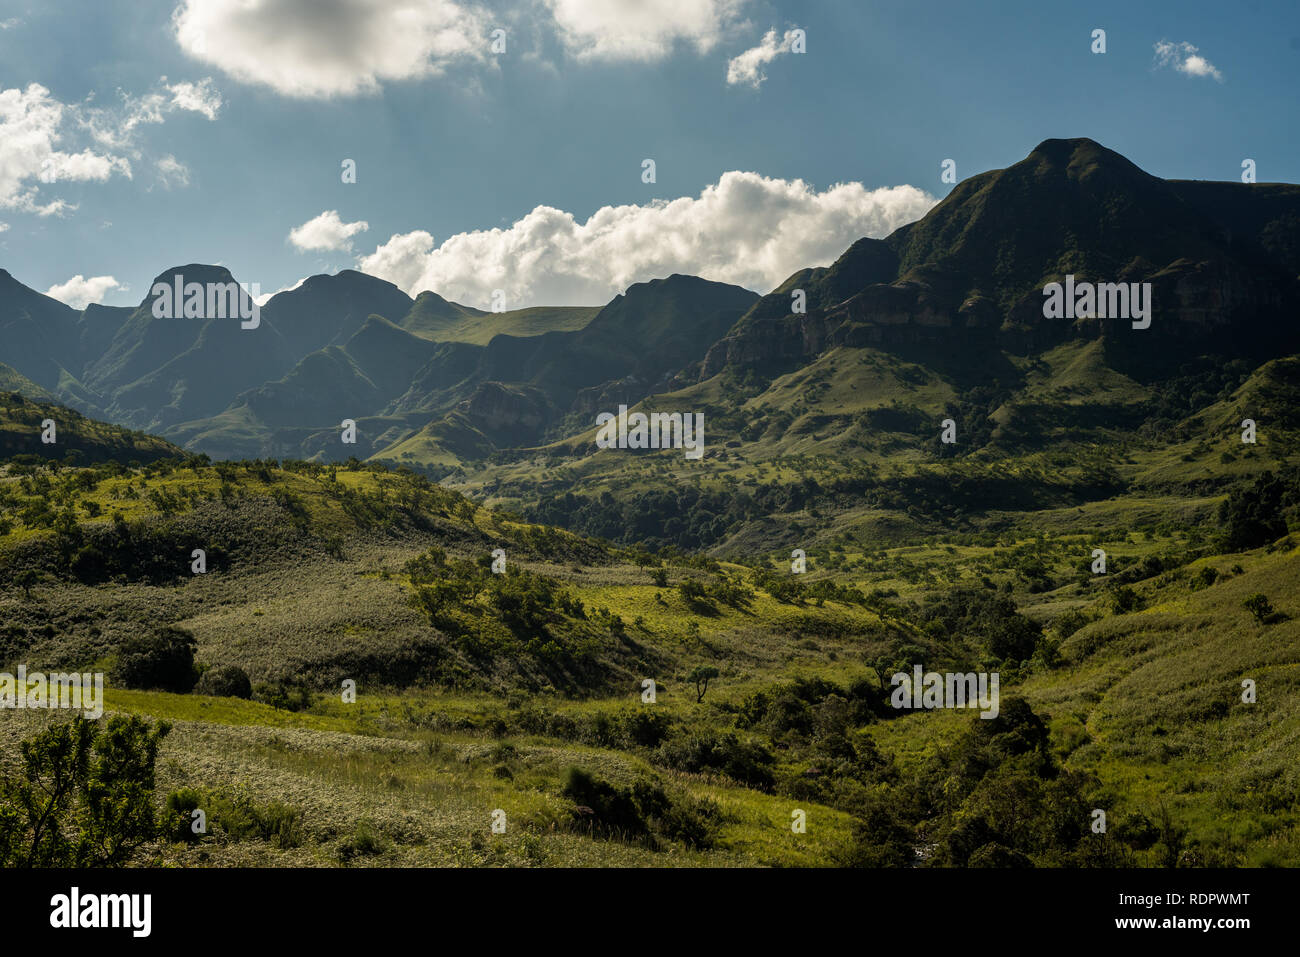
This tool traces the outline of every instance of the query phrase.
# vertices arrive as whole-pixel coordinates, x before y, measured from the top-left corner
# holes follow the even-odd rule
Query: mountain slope
[[[62,303],[29,289],[13,278],[7,271],[0,269],[0,360],[43,388],[55,390],[68,369],[77,369],[80,363],[76,348],[78,340],[75,311]]]
[[[1263,358],[1300,349],[1300,328],[1281,319],[1300,306],[1295,255],[1300,238],[1300,187],[1266,185],[1181,183],[1160,180],[1089,139],[1044,141],[1020,164],[967,178],[921,220],[898,229],[883,241],[861,240],[828,270],[798,273],[753,308],[707,355],[701,374],[707,378],[729,365],[785,368],[834,345],[882,345],[929,357],[960,373],[963,353],[973,352],[986,361],[997,351],[1042,352],[1075,335],[1107,339],[1115,361],[1161,373],[1191,353],[1213,351]],[[1151,329],[1127,335],[1128,323],[1111,319],[1048,320],[1043,317],[1043,287],[1068,275],[1090,282],[1152,282],[1154,311]],[[789,290],[806,283],[808,314],[791,315]]]
[[[0,391],[19,393],[24,397],[32,401],[40,403],[53,403],[57,401],[55,396],[9,366],[4,364],[0,364]]]

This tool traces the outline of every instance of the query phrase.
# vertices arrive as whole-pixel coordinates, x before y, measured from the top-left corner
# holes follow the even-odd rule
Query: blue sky
[[[865,2],[772,3],[765,0],[534,0],[524,3],[417,0],[81,0],[53,3],[0,0],[0,265],[28,285],[72,302],[136,303],[155,274],[186,261],[220,262],[267,294],[313,273],[360,267],[416,292],[423,287],[483,308],[494,289],[504,289],[509,306],[605,301],[630,283],[679,270],[764,291],[801,266],[827,263],[858,235],[881,235],[918,216],[952,187],[940,180],[942,160],[955,159],[958,178],[1016,162],[1048,137],[1090,136],[1159,176],[1238,180],[1243,158],[1255,159],[1260,181],[1300,181],[1300,6],[1292,2],[1201,3]],[[357,183],[340,181],[345,158],[357,161]],[[1091,53],[1093,29],[1106,30],[1106,53]],[[505,29],[505,53],[489,49],[497,28]],[[655,160],[655,183],[641,181],[645,158]],[[806,53],[794,52],[795,29],[805,30]]]

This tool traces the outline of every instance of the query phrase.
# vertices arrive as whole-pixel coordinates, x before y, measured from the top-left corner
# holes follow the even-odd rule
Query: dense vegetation
[[[1284,746],[1246,731],[1257,719],[1234,712],[1233,674],[1256,673],[1236,635],[1265,631],[1274,661],[1294,661],[1294,469],[1268,470],[1233,485],[1191,525],[1160,509],[1121,530],[973,529],[908,545],[879,545],[852,533],[809,548],[807,574],[793,574],[783,553],[740,564],[665,547],[622,548],[490,511],[413,473],[354,463],[209,462],[196,458],[79,468],[10,462],[1,483],[4,664],[106,670],[111,708],[166,720],[175,730],[149,739],[163,761],[156,792],[140,758],[136,784],[62,781],[60,842],[47,859],[116,864],[128,860],[539,863],[674,860],[888,866],[1073,866],[1234,864],[1289,861],[1295,781],[1284,774],[1248,803],[1221,787],[1178,788],[1204,773],[1186,743],[1216,722],[1226,750],[1248,732],[1259,771],[1290,761]],[[938,671],[1000,671],[1004,691],[998,718],[891,708],[892,675],[916,664]],[[5,768],[10,860],[35,860],[30,795],[50,769],[40,756],[56,745],[95,754],[93,724],[31,733]],[[1142,666],[1129,649],[1155,642],[1172,663],[1187,655],[1215,663],[1187,671],[1188,690],[1160,695],[1157,714],[1096,684],[1119,667]],[[85,822],[84,795],[131,787],[150,790],[154,819]],[[416,824],[405,809],[425,801],[422,780],[454,803]],[[1232,621],[1216,649],[1183,642],[1207,620]],[[1133,767],[1165,769],[1150,787],[1121,787]],[[226,760],[234,752],[262,768],[255,788]],[[92,853],[85,829],[98,825],[122,837]],[[1110,553],[1105,575],[1089,570],[1095,546]],[[1230,807],[1242,824],[1230,833],[1213,826]],[[207,572],[192,571],[195,544],[207,546]],[[488,827],[496,807],[511,821],[503,836]],[[805,834],[790,832],[792,811],[809,815]],[[357,683],[356,705],[339,695],[344,679]],[[343,811],[333,795],[342,786],[358,809]],[[1275,835],[1267,844],[1244,836],[1247,826]],[[1289,706],[1275,686],[1266,713]],[[1096,809],[1107,812],[1107,830],[1092,829]],[[197,809],[207,830],[190,829]]]

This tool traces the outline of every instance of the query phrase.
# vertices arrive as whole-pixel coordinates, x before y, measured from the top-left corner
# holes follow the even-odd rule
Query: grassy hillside
[[[109,460],[147,462],[183,454],[175,445],[153,436],[90,419],[73,410],[39,399],[41,392],[28,389],[28,393],[36,397],[36,402],[15,391],[0,391],[0,459],[14,457],[57,460],[71,464],[101,462]],[[42,441],[42,434],[48,434],[45,422],[54,422],[51,442]],[[23,387],[21,380],[16,385]]]
[[[155,841],[140,857],[192,865],[886,865],[1297,864],[1293,715],[1300,712],[1297,546],[1284,532],[1300,501],[1297,479],[1235,482],[1231,497],[1130,496],[1034,511],[980,532],[916,532],[901,508],[890,539],[847,533],[808,544],[808,572],[792,576],[786,552],[727,562],[668,550],[655,555],[520,521],[408,473],[375,466],[193,460],[52,470],[11,462],[0,476],[0,666],[108,671],[108,709],[175,723],[160,753],[159,799],[175,792],[209,810],[214,829],[205,838]],[[1002,713],[990,722],[956,710],[901,712],[888,706],[888,675],[916,664],[932,670],[998,670]],[[201,679],[193,692],[131,686],[123,667],[141,635],[177,635],[190,634]],[[4,722],[5,754],[50,719],[26,710]],[[239,670],[252,688],[232,698],[213,679]],[[1091,809],[1105,808],[1113,827],[1105,837],[1088,831]],[[1273,605],[1261,618],[1242,604],[1257,593]],[[1109,554],[1105,576],[1088,570],[1096,547]],[[192,573],[192,548],[206,549],[207,573]],[[1257,703],[1240,702],[1242,679],[1257,682]],[[494,549],[505,549],[505,574],[489,571]],[[496,810],[509,821],[504,835],[490,831]],[[655,703],[642,701],[644,679],[655,681]],[[794,811],[806,815],[806,832],[791,831]],[[355,680],[355,703],[340,693]]]
[[[18,393],[36,402],[48,403],[57,401],[53,395],[7,365],[0,364],[0,391]]]
[[[727,781],[689,778],[646,754],[624,754],[620,742],[664,738],[668,726],[700,710],[685,673],[700,662],[730,659],[719,682],[749,686],[796,660],[823,671],[818,655],[788,648],[812,621],[826,621],[828,647],[850,648],[849,632],[883,628],[877,615],[858,605],[831,602],[823,609],[786,607],[765,594],[721,591],[730,605],[706,591],[741,575],[740,568],[670,566],[660,587],[636,561],[601,544],[503,518],[414,476],[367,468],[204,464],[45,471],[10,465],[0,487],[8,533],[0,542],[5,663],[112,668],[124,641],[165,624],[194,633],[201,667],[239,666],[254,681],[260,703],[112,689],[110,707],[183,722],[165,750],[169,784],[229,790],[247,777],[250,760],[264,769],[250,789],[256,800],[291,802],[309,822],[308,856],[330,862],[342,825],[356,825],[355,805],[330,798],[344,778],[395,860],[449,863],[475,859],[462,832],[478,803],[487,799],[529,830],[568,820],[568,804],[557,793],[571,767],[587,767],[617,785],[655,776],[688,818],[713,835],[675,842],[672,828],[623,843],[569,824],[545,842],[541,859],[582,863],[629,863],[653,860],[703,863],[701,842],[736,844],[712,862],[816,861],[817,855],[761,832],[766,821],[789,815],[782,801]],[[647,731],[634,718],[643,678],[659,681],[659,708]],[[433,614],[431,593],[451,579],[483,590]],[[427,831],[394,834],[395,823],[432,800],[438,808]],[[362,688],[359,708],[335,707],[328,690],[347,676]],[[509,573],[494,577],[479,565],[498,546],[507,549]],[[299,744],[287,765],[274,756],[285,728],[294,728]],[[362,765],[372,760],[388,781],[376,802]],[[207,547],[208,573],[190,574],[191,544]],[[503,721],[538,741],[499,742]],[[302,853],[281,855],[256,849],[257,860],[302,861]],[[253,849],[236,847],[218,861],[246,860]],[[701,594],[679,595],[683,581],[701,582]],[[829,834],[809,846],[824,849],[835,842]]]
[[[400,323],[402,327],[420,337],[439,342],[457,342],[485,346],[497,335],[532,337],[555,331],[574,331],[584,328],[599,311],[601,307],[533,307],[495,313],[451,303],[427,292],[420,295]]]

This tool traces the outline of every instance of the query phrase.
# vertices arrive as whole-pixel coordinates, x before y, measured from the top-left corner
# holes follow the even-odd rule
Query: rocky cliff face
[[[502,445],[526,444],[534,440],[554,413],[541,390],[525,387],[511,387],[498,382],[484,382],[477,387],[471,397],[459,403],[455,409],[468,422],[496,443]]]
[[[649,394],[650,384],[635,376],[627,376],[579,391],[569,411],[574,414],[585,416],[593,416],[603,411],[615,411],[620,403],[630,406],[634,405]]]
[[[700,376],[701,380],[709,378],[729,366],[748,367],[780,366],[814,356],[823,350],[836,323],[823,313],[803,315],[789,315],[772,319],[761,319],[746,325],[743,329],[716,342],[708,351],[702,365]]]

